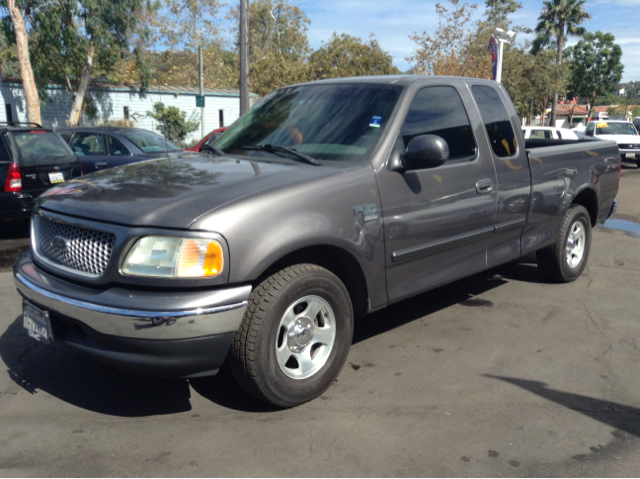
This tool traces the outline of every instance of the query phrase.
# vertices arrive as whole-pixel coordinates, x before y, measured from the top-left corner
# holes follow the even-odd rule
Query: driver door
[[[401,173],[384,168],[379,171],[378,177],[383,213],[386,254],[386,271],[389,302],[394,302],[486,268],[488,241],[493,234],[497,202],[497,181],[491,153],[486,142],[476,142],[476,136],[484,133],[478,128],[475,135],[471,125],[483,126],[467,89],[448,86],[428,86],[417,91],[389,159],[388,165],[403,154],[410,140],[419,135],[430,134],[439,136],[447,142],[450,152],[449,161],[438,167]],[[465,103],[473,107],[465,108]]]

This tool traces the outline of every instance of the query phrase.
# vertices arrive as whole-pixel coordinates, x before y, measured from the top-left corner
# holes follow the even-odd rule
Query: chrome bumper
[[[29,251],[18,258],[14,267],[14,281],[17,289],[23,297],[54,314],[77,321],[100,333],[121,338],[167,340],[195,338],[233,332],[239,328],[252,290],[250,285],[220,290],[170,293],[150,291],[128,290],[114,288],[98,291],[81,287],[52,276],[37,268],[32,261]]]

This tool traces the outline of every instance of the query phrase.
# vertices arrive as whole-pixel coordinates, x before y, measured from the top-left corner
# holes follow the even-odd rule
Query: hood
[[[610,140],[614,141],[618,144],[640,144],[640,136],[636,135],[598,135],[598,138],[605,140]]]
[[[55,212],[102,221],[133,226],[147,226],[186,229],[199,217],[226,204],[250,195],[328,176],[339,173],[340,169],[333,167],[322,167],[300,164],[270,163],[211,156],[199,156],[190,158],[150,160],[106,170],[75,179],[45,192],[38,201],[39,207]]]

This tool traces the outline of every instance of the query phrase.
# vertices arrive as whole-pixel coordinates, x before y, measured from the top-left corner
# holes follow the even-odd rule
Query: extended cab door
[[[497,176],[497,190],[498,200],[495,224],[496,229],[489,241],[487,260],[489,267],[503,263],[521,256],[521,236],[526,222],[531,196],[531,176],[526,152],[521,137],[517,140],[516,133],[520,128],[516,112],[503,88],[499,85],[477,84],[471,83],[470,88],[484,124],[483,132],[491,147],[491,153]],[[537,130],[542,131],[550,136],[551,130]],[[530,137],[534,139],[534,129]]]
[[[484,137],[484,128],[465,83],[448,80],[447,85],[423,87],[416,92],[387,164],[377,173],[383,212],[386,257],[388,300],[393,302],[481,270],[485,268],[488,242],[494,230],[497,196],[496,191],[497,181],[490,150]],[[423,134],[438,135],[447,142],[450,152],[449,160],[440,167],[400,172],[389,169],[405,151],[410,139]]]

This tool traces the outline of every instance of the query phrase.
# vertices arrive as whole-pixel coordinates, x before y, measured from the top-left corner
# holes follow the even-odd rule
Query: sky
[[[366,40],[374,33],[382,48],[390,53],[394,59],[394,64],[402,71],[408,70],[412,65],[405,60],[415,51],[416,44],[409,39],[409,35],[414,31],[420,34],[425,30],[429,33],[434,33],[438,27],[438,18],[435,12],[435,0],[290,0],[291,4],[298,5],[305,13],[311,22],[307,33],[311,48],[317,49],[335,33],[344,33]],[[587,0],[586,8],[593,18],[583,24],[588,30],[594,32],[599,30],[614,35],[623,52],[622,62],[625,66],[622,82],[640,81],[640,0]],[[515,25],[521,25],[534,29],[542,9],[542,0],[519,0],[524,7],[510,16]],[[478,18],[485,11],[484,0],[467,0],[467,3],[478,3]],[[515,43],[521,43],[527,39],[532,40],[534,35],[525,35],[519,34]],[[578,40],[569,37],[569,45],[575,44]],[[444,6],[450,3],[446,0],[439,0]]]

